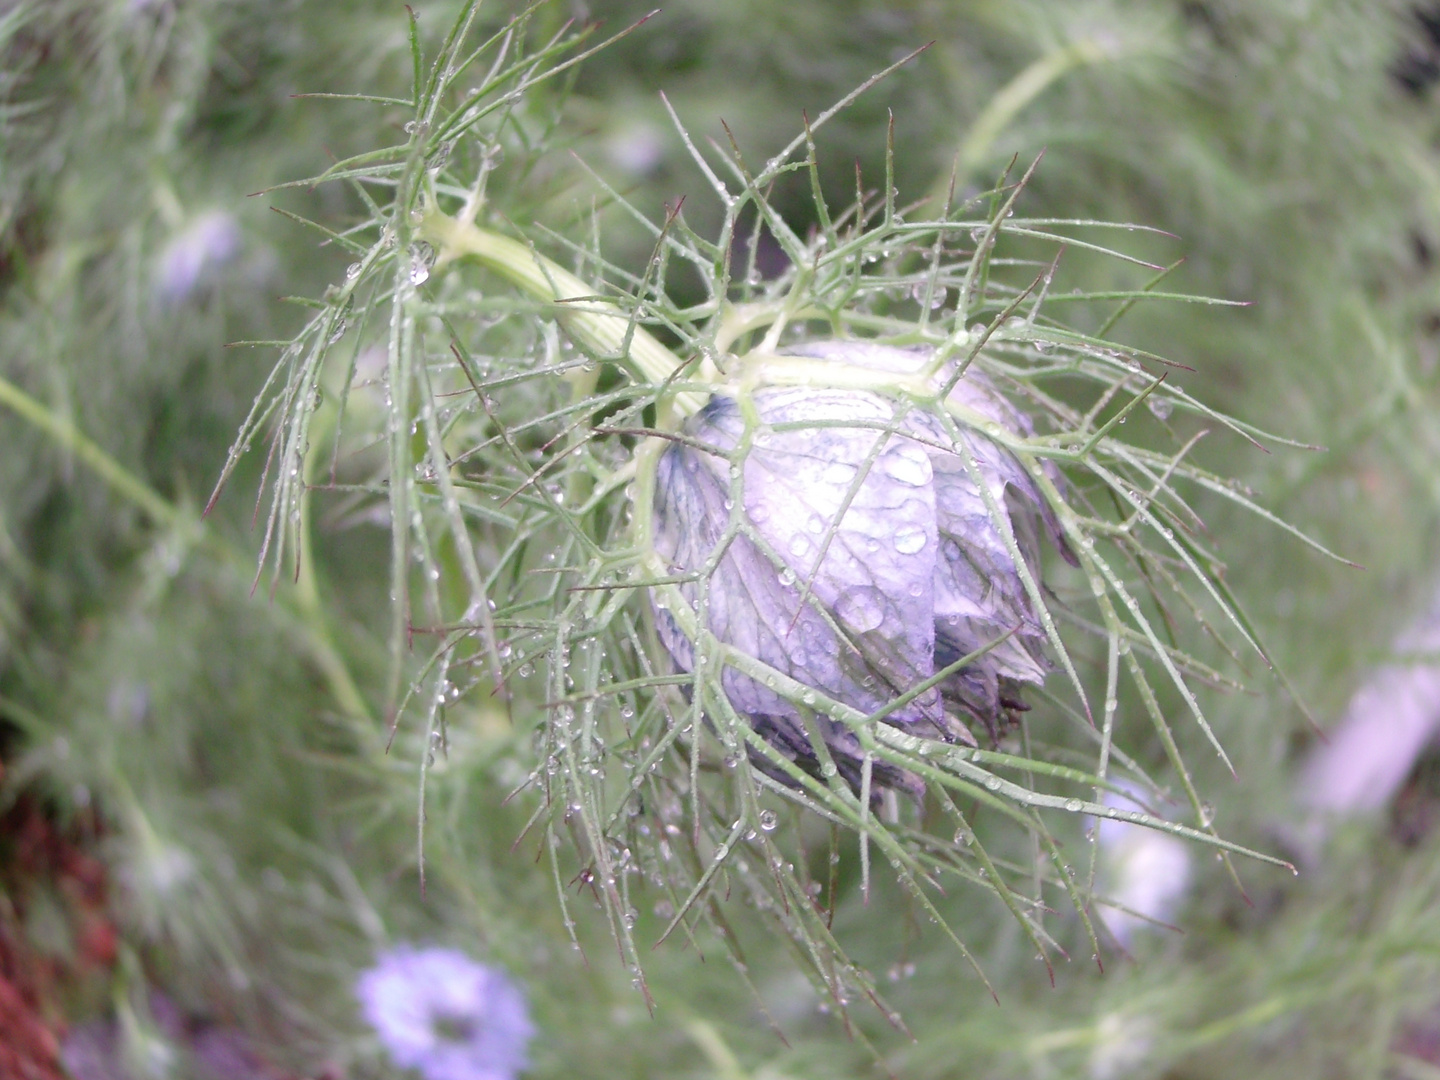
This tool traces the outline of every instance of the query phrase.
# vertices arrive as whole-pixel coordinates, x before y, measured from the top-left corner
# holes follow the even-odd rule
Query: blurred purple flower
[[[200,215],[170,239],[157,257],[153,291],[160,302],[172,306],[184,303],[199,289],[212,283],[218,271],[239,254],[242,237],[239,225],[233,216],[223,211],[213,210]]]
[[[363,1014],[397,1065],[418,1070],[428,1080],[513,1080],[528,1064],[526,1048],[534,1032],[523,993],[502,970],[477,963],[458,950],[438,947],[415,948],[403,944],[379,956],[376,965],[363,973],[355,986]]]
[[[1046,637],[1011,553],[1011,537],[1035,579],[1039,576],[1038,537],[1042,524],[1064,556],[1073,558],[1035,480],[1012,454],[974,428],[961,425],[957,441],[938,417],[877,391],[818,386],[771,386],[752,391],[745,409],[733,398],[716,393],[660,459],[655,496],[655,548],[676,574],[708,572],[703,608],[705,625],[721,642],[832,698],[869,714],[966,656],[1011,634],[983,656],[888,714],[884,721],[919,735],[975,745],[971,722],[995,738],[1020,709],[1020,685],[1041,683],[1050,666],[1044,654]],[[816,772],[818,761],[800,708],[766,685],[727,665],[720,678],[731,705],[775,748],[807,771]],[[792,349],[789,355],[913,378],[933,354],[856,342],[819,342]],[[949,400],[1012,435],[1029,436],[1034,428],[972,367],[951,391]],[[858,741],[845,724],[819,714],[817,721],[835,766],[856,787],[864,760]],[[670,611],[657,608],[657,633],[680,670],[693,670],[694,648]],[[877,763],[874,784],[920,792],[918,778]],[[683,598],[700,614],[701,582],[680,585]],[[728,538],[737,490],[744,514],[740,532]],[[784,775],[757,755],[755,764],[785,781]]]
[[[1120,945],[1128,948],[1137,931],[1168,923],[1184,900],[1191,879],[1191,857],[1186,845],[1174,836],[1152,828],[1103,817],[1098,823],[1103,875],[1110,898],[1119,906],[1101,910],[1101,917]],[[1104,801],[1107,806],[1129,812],[1150,812],[1138,792],[1127,787],[1124,793],[1107,792]]]
[[[1299,804],[1309,811],[1300,841],[1313,856],[1332,818],[1373,813],[1389,804],[1440,732],[1440,665],[1432,659],[1440,650],[1440,590],[1436,590],[1426,610],[1395,640],[1396,661],[1379,667],[1355,692],[1340,723],[1311,751],[1298,776],[1296,793]]]

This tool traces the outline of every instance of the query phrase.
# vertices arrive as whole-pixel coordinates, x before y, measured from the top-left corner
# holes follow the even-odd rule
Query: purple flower
[[[1119,906],[1101,911],[1101,917],[1121,946],[1128,948],[1138,931],[1168,922],[1184,899],[1191,879],[1191,860],[1187,846],[1175,837],[1155,829],[1104,817],[1098,824],[1104,877],[1111,899]],[[1139,792],[1126,787],[1124,793],[1106,792],[1105,805],[1121,810],[1148,812]]]
[[[1379,810],[1396,794],[1440,729],[1440,664],[1418,662],[1418,658],[1440,651],[1440,591],[1436,592],[1427,611],[1396,640],[1393,652],[1417,657],[1415,661],[1383,665],[1354,693],[1343,720],[1311,754],[1300,776],[1298,795],[1304,806],[1327,815],[1362,814]]]
[[[174,235],[157,256],[153,289],[158,300],[165,305],[174,306],[184,303],[204,287],[213,284],[219,272],[239,254],[242,238],[239,224],[233,216],[223,211],[213,210],[198,216],[183,229]]]
[[[994,738],[1021,704],[1019,686],[1042,682],[1050,666],[1044,654],[1046,636],[1011,552],[1018,551],[1038,581],[1038,535],[1043,524],[1064,556],[1072,557],[1035,479],[1012,454],[974,428],[961,425],[957,439],[935,415],[877,390],[823,386],[828,364],[914,378],[932,354],[855,342],[824,342],[795,348],[790,354],[819,362],[816,385],[760,387],[744,400],[717,392],[661,458],[656,480],[654,545],[673,573],[708,577],[681,585],[680,593],[719,641],[836,700],[868,713],[875,712],[968,655],[1001,640],[991,651],[888,714],[884,721],[923,736],[975,745],[972,723]],[[764,683],[726,666],[720,681],[731,704],[774,748],[810,772],[819,766],[800,708]],[[979,421],[1023,438],[1034,430],[978,370],[968,370],[948,399]],[[815,717],[838,770],[858,786],[863,757],[856,736],[840,722],[821,715]],[[658,609],[656,630],[680,670],[693,670],[694,648],[670,611]],[[918,779],[877,764],[875,784],[920,791]],[[758,756],[757,766],[777,772]]]
[[[418,1070],[428,1080],[513,1080],[527,1065],[526,1047],[534,1032],[523,993],[502,970],[477,963],[458,950],[437,947],[415,948],[403,944],[381,955],[376,965],[363,973],[355,986],[363,1014],[397,1065]]]

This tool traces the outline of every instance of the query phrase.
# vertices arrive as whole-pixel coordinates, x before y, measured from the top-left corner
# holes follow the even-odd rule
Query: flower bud
[[[659,459],[654,508],[654,546],[676,576],[696,575],[679,590],[714,638],[830,698],[867,713],[882,709],[957,661],[1002,639],[988,652],[887,714],[883,721],[921,736],[975,745],[974,722],[993,740],[1022,709],[1019,687],[1042,682],[1050,666],[1044,654],[1045,633],[1011,554],[1013,544],[1038,582],[1038,527],[1043,524],[1064,556],[1074,560],[1034,479],[1013,455],[974,429],[959,424],[960,447],[940,418],[882,391],[802,385],[761,387],[743,399],[716,392]],[[731,705],[776,749],[811,773],[820,765],[800,706],[761,682],[727,665],[719,678]],[[933,354],[853,342],[826,342],[793,349],[790,354],[896,376],[919,375]],[[1033,433],[1030,421],[1007,402],[979,370],[971,366],[951,391],[950,401],[1021,437]],[[863,754],[853,731],[817,707],[814,720],[839,771],[858,788]],[[656,609],[658,635],[680,670],[693,670],[694,646],[668,611]],[[872,783],[920,792],[916,777],[876,762]]]

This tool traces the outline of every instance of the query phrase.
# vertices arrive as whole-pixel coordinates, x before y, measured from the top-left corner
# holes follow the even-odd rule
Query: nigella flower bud
[[[1043,524],[1064,556],[1074,560],[1036,483],[1013,455],[976,430],[961,426],[961,448],[937,417],[877,390],[803,386],[764,386],[741,400],[718,391],[662,455],[656,477],[654,545],[675,575],[695,575],[679,591],[715,638],[830,698],[867,713],[881,710],[958,660],[1003,638],[992,650],[883,717],[915,735],[975,745],[974,723],[993,739],[1021,709],[1020,685],[1041,683],[1050,667],[1044,651],[1045,633],[1012,556],[1007,531],[1038,582],[1038,526]],[[820,766],[800,706],[754,678],[726,665],[720,683],[734,710],[777,750],[809,772]],[[853,342],[827,342],[791,350],[790,355],[904,376],[917,374],[932,354]],[[1032,434],[1031,424],[972,366],[952,389],[950,400],[1017,435]],[[851,729],[817,710],[814,721],[838,770],[857,788],[864,755]],[[679,669],[693,670],[694,646],[670,612],[657,607],[657,632]],[[871,783],[919,792],[918,779],[877,762]],[[991,510],[972,475],[982,480],[998,513]]]

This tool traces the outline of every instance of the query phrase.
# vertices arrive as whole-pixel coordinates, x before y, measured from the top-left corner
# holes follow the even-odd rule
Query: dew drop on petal
[[[909,525],[902,527],[895,532],[892,542],[896,550],[903,554],[914,554],[922,550],[927,542],[925,530],[919,526]]]
[[[923,487],[930,482],[930,471],[923,453],[917,449],[914,454],[903,452],[890,455],[885,462],[884,471],[893,480],[912,487]]]
[[[836,607],[836,613],[843,622],[856,631],[861,633],[876,629],[883,623],[885,608],[883,596],[877,588],[867,586],[851,590],[840,597]]]

